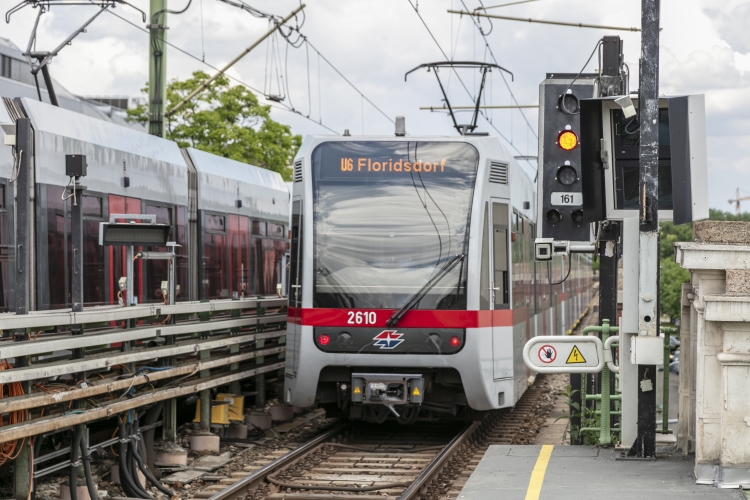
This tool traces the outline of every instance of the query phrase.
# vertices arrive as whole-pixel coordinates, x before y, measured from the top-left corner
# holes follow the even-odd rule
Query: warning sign
[[[586,363],[586,360],[577,346],[578,345],[574,345],[567,359],[566,364]]]
[[[361,394],[362,391],[361,391],[360,387],[355,387],[353,391],[354,394]]]
[[[546,364],[552,363],[556,359],[557,355],[556,350],[553,346],[546,344],[541,347],[538,352],[538,356],[541,361]]]
[[[413,396],[420,396],[421,394],[418,387],[415,386],[412,393]]]
[[[595,373],[601,371],[605,363],[603,346],[601,340],[594,336],[579,336],[569,335],[561,336],[541,335],[531,339],[525,344],[522,355],[525,365],[533,371],[539,373]]]

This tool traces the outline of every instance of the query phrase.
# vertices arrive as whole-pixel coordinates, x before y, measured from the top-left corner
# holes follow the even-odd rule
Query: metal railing
[[[286,299],[276,298],[233,299],[179,303],[175,305],[147,304],[125,307],[111,306],[93,307],[79,313],[69,310],[37,311],[24,315],[0,314],[0,330],[26,329],[27,338],[0,338],[0,359],[16,365],[11,369],[0,370],[0,384],[23,382],[28,389],[20,396],[0,398],[0,413],[28,412],[28,416],[20,422],[0,427],[0,443],[27,438],[70,426],[111,417],[123,412],[173,398],[200,393],[203,399],[211,388],[234,383],[237,387],[240,380],[284,368]],[[69,330],[72,325],[83,325],[83,334]]]

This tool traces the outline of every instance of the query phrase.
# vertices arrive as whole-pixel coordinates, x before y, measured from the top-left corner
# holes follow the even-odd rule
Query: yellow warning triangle
[[[361,390],[359,387],[355,387],[353,391],[354,394],[361,394],[362,391]]]
[[[419,387],[414,387],[414,389],[412,393],[413,396],[420,396],[421,394],[418,388]]]
[[[573,348],[567,359],[566,364],[585,363],[586,361],[582,354],[575,344]]]

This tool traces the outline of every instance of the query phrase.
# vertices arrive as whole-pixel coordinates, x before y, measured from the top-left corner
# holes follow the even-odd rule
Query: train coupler
[[[352,378],[352,402],[366,404],[379,404],[388,407],[391,412],[398,417],[399,416],[393,405],[419,404],[423,403],[423,379],[421,374],[413,374],[353,373]]]

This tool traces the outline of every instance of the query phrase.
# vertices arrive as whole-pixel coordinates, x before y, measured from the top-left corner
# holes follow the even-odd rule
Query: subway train
[[[344,137],[314,136],[306,138],[295,160],[291,212],[291,238],[289,303],[284,399],[295,406],[308,407],[317,403],[334,415],[380,423],[390,418],[404,424],[422,420],[476,418],[481,412],[515,405],[533,377],[522,361],[522,349],[527,340],[536,335],[562,334],[571,329],[593,296],[594,282],[590,256],[578,254],[544,263],[534,261],[536,185],[496,138],[476,136],[448,137]]]
[[[65,154],[86,154],[88,169],[80,183],[85,187],[77,202],[82,204],[84,223],[84,306],[118,304],[118,280],[126,274],[125,247],[99,246],[99,222],[108,221],[112,214],[153,214],[158,222],[171,226],[169,240],[177,243],[175,301],[275,295],[284,271],[284,255],[288,252],[289,192],[280,174],[190,148],[181,149],[176,143],[130,128],[28,98],[3,99],[0,108],[0,123],[10,124],[20,117],[30,118],[34,133],[33,187],[31,243],[31,310],[71,308],[71,199],[63,200],[69,180],[65,173]],[[14,312],[14,191],[15,163],[10,146],[0,146],[0,312]],[[139,260],[134,263],[134,297],[123,297],[130,303],[162,303],[161,282],[167,279],[167,261]]]

